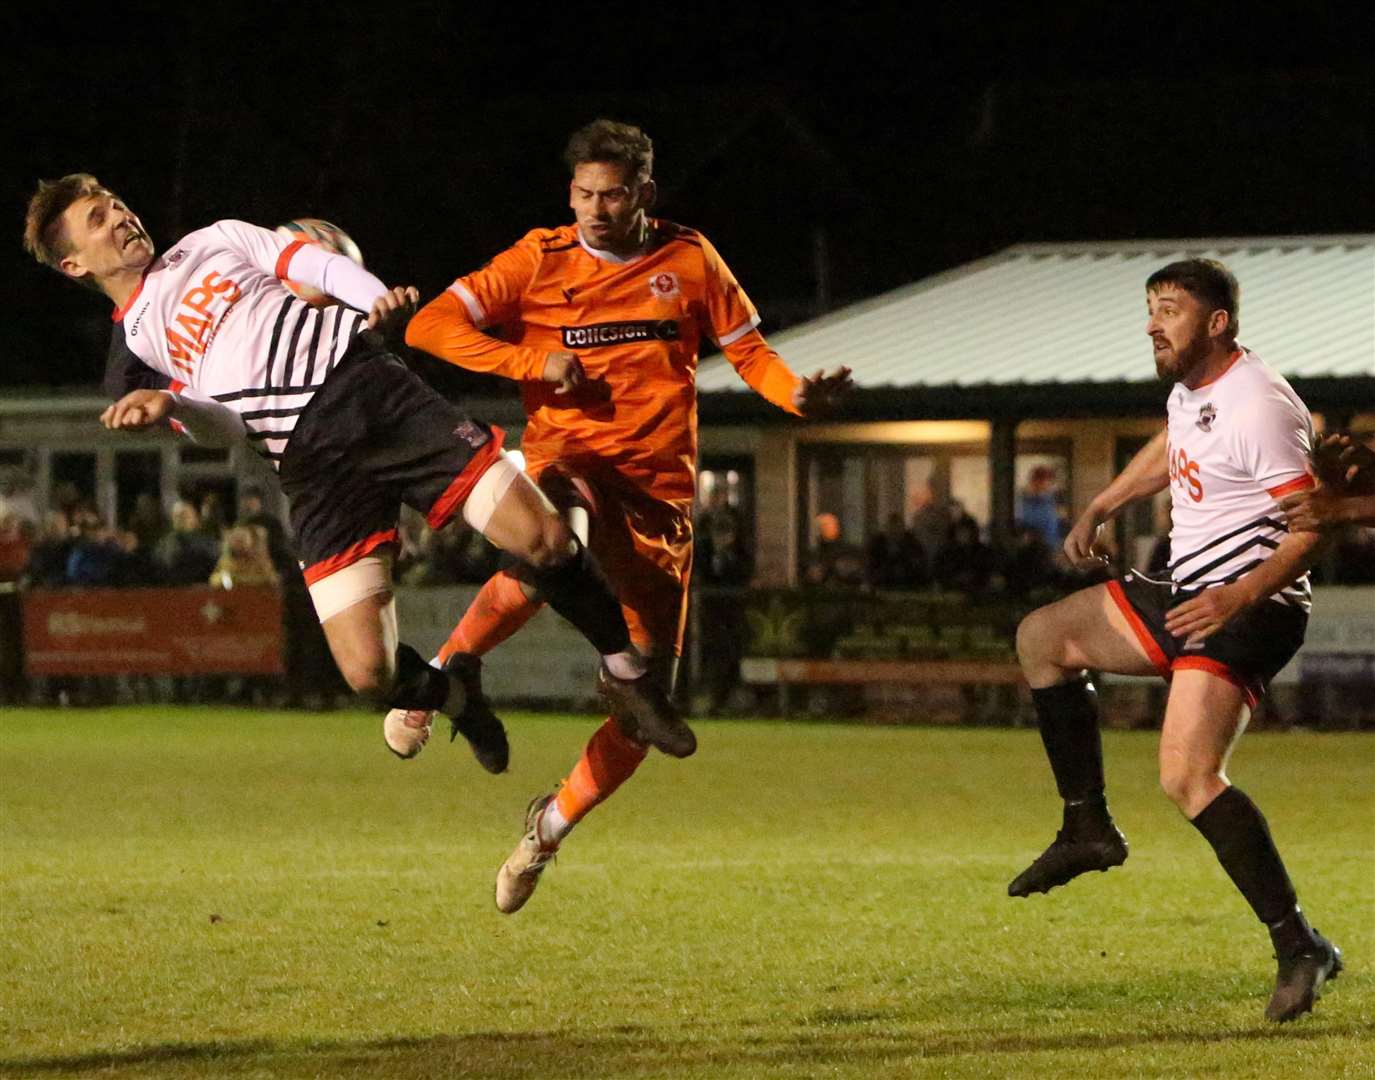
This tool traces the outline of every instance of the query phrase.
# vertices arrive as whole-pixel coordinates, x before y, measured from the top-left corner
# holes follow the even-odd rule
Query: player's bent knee
[[[1193,767],[1181,768],[1161,768],[1160,777],[1160,786],[1167,798],[1189,816],[1208,803],[1221,781],[1218,769]]]
[[[1050,620],[1045,614],[1045,608],[1039,608],[1023,618],[1019,624],[1016,633],[1016,650],[1018,658],[1023,664],[1045,660],[1048,656],[1048,647],[1050,636]]]
[[[565,562],[577,552],[577,541],[566,521],[558,514],[552,514],[541,521],[539,531],[524,559],[536,569],[551,569]]]
[[[387,701],[394,688],[397,675],[395,655],[388,655],[383,639],[365,635],[348,640],[332,642],[332,652],[339,671],[352,691],[375,703]]]

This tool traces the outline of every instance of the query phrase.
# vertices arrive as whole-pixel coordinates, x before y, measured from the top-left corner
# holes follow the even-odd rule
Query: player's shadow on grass
[[[780,1068],[863,1065],[880,1069],[904,1060],[1071,1050],[1090,1051],[1139,1046],[1231,1041],[1302,1041],[1353,1036],[1363,1031],[1358,1025],[1261,1027],[1208,1032],[1201,1027],[1159,1032],[1032,1034],[969,1031],[923,1035],[905,1029],[910,1020],[902,1015],[866,1012],[814,1018],[791,1035],[772,1032],[719,1032],[716,1037],[666,1038],[632,1026],[597,1032],[480,1033],[380,1040],[273,1041],[255,1040],[157,1044],[125,1050],[46,1058],[0,1059],[0,1076],[40,1077],[45,1074],[121,1076],[206,1077],[284,1074],[381,1078],[479,1077],[489,1080],[560,1076],[620,1077],[683,1073],[763,1075]]]

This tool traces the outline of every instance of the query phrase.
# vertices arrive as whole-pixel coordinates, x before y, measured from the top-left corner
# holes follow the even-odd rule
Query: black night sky
[[[1375,229],[1375,83],[1359,43],[1369,32],[1336,9],[1311,4],[1269,24],[1139,5],[1106,17],[1097,5],[1051,5],[1010,17],[971,5],[917,14],[908,8],[830,5],[831,15],[693,14],[647,5],[546,19],[530,4],[502,17],[457,4],[327,5],[146,5],[106,12],[8,15],[3,196],[11,224],[0,262],[9,309],[0,378],[8,388],[93,385],[109,338],[108,305],[29,262],[19,246],[24,205],[37,177],[92,171],[138,209],[160,246],[221,216],[271,224],[309,214],[344,225],[385,281],[417,283],[428,297],[532,228],[567,220],[561,150],[568,131],[601,114],[642,124],[655,140],[662,215],[702,229],[712,238],[775,329],[1022,241],[1365,232]]]

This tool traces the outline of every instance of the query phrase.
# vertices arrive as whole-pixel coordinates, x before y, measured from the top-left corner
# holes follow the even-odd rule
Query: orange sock
[[[527,599],[519,581],[504,569],[492,576],[483,586],[438,654],[441,663],[458,651],[482,656],[518,631],[543,605],[543,601]]]
[[[591,737],[580,759],[559,790],[557,796],[558,812],[570,825],[579,821],[597,805],[611,795],[638,767],[647,755],[648,747],[626,736],[614,719],[608,719]]]

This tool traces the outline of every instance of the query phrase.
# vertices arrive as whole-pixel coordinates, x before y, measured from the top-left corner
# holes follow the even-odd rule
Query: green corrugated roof
[[[1375,234],[1360,235],[1023,245],[851,306],[769,338],[794,371],[849,364],[860,388],[1012,386],[1022,384],[1153,382],[1155,373],[1145,322],[1144,281],[1154,270],[1179,258],[1201,256],[1219,259],[1230,267],[1241,284],[1240,342],[1290,378],[1375,377]],[[749,391],[725,360],[713,358],[698,373],[699,391]]]

